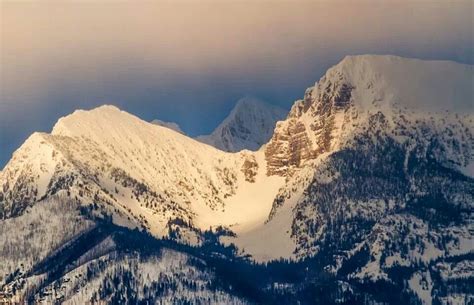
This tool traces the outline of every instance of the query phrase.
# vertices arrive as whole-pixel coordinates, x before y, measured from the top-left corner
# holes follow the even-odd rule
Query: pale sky
[[[79,108],[90,108],[106,103],[114,104],[147,120],[156,118],[177,122],[188,134],[195,135],[209,132],[221,121],[239,98],[246,95],[252,95],[287,108],[321,77],[325,70],[339,61],[346,55],[373,53],[432,59],[452,60],[470,64],[474,63],[473,1],[279,1],[218,1],[212,2],[186,1],[88,1],[23,1],[1,2],[0,57],[0,169],[32,131],[50,131],[57,119]]]

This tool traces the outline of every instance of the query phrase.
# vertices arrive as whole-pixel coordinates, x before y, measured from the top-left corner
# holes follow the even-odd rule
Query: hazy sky
[[[287,108],[330,67],[347,55],[370,53],[389,54],[430,59],[445,59],[474,64],[473,1],[341,1],[307,2],[241,1],[191,2],[121,1],[69,1],[5,2],[1,0],[0,57],[0,169],[32,131],[50,131],[57,119],[79,108],[91,108],[105,103],[114,104],[147,120],[157,118],[176,122],[190,135],[207,133],[221,121],[241,96],[252,95]]]

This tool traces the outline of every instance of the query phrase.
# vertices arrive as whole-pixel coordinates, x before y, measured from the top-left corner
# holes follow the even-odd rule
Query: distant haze
[[[319,79],[327,68],[339,62],[345,55],[370,53],[379,54],[392,54],[415,58],[452,60],[470,64],[474,62],[473,1],[298,1],[278,2],[266,1],[166,2],[136,1],[110,1],[1,2],[0,71],[0,169],[10,158],[12,153],[34,131],[50,131],[57,119],[79,108],[90,108],[103,104],[113,104],[146,120],[158,119],[177,122],[187,134],[194,135],[208,133],[225,117],[238,99],[246,95],[252,95],[289,109],[295,99],[302,97],[305,89]]]

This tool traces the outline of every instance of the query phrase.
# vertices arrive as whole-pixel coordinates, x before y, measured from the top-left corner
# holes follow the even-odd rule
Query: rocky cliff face
[[[308,161],[316,158],[323,153],[328,152],[336,148],[340,139],[338,137],[340,133],[357,115],[351,100],[352,84],[344,82],[342,75],[336,75],[335,81],[334,76],[330,79],[323,78],[315,87],[308,88],[303,99],[296,102],[292,108],[287,120],[278,123],[273,136],[265,150],[268,165],[268,174],[282,175],[291,174],[292,169],[299,168]]]
[[[455,144],[445,141],[443,145],[449,146],[448,150],[461,150],[459,156],[449,154],[455,164],[466,163],[472,143],[472,107],[468,107],[473,95],[466,82],[473,68],[445,62],[435,64],[441,70],[446,70],[454,75],[463,77],[454,85],[442,76],[432,74],[434,66],[429,62],[403,59],[398,57],[382,56],[360,56],[358,57],[346,57],[342,62],[330,69],[315,86],[307,89],[303,99],[295,102],[286,120],[278,123],[270,142],[266,145],[265,154],[268,164],[268,175],[291,175],[297,169],[326,153],[332,152],[342,148],[357,134],[370,127],[366,124],[380,113],[385,116],[386,130],[403,141],[408,141],[410,137],[417,136],[421,133],[432,132],[443,134],[444,125],[457,125],[461,133],[453,133]],[[416,81],[410,82],[404,79],[404,70],[414,74]],[[453,92],[453,87],[459,87],[459,92]],[[416,83],[421,88],[415,89]],[[449,100],[454,104],[445,103]],[[439,87],[433,89],[433,84]]]

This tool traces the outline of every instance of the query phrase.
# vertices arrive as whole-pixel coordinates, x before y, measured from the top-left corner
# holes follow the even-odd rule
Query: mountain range
[[[390,56],[363,55],[347,57],[333,67],[292,106],[289,114],[251,98],[240,100],[228,118],[210,135],[192,139],[164,122],[148,123],[109,104],[88,111],[80,110],[58,120],[50,133],[34,133],[23,144],[0,173],[1,258],[5,261],[0,270],[1,299],[13,302],[63,302],[73,304],[104,301],[108,303],[239,304],[467,304],[474,301],[474,109],[473,67],[448,61],[427,61]]]

